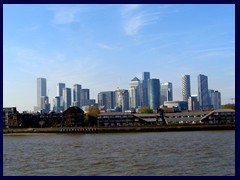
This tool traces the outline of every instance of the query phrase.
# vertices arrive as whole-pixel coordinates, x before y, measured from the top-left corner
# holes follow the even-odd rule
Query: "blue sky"
[[[129,89],[130,80],[136,76],[141,79],[141,72],[151,72],[151,78],[159,78],[161,82],[172,82],[174,90],[174,100],[182,100],[181,89],[181,76],[189,73],[191,80],[191,94],[197,94],[197,74],[203,74],[208,76],[208,88],[220,91],[222,96],[222,104],[233,102],[229,99],[235,97],[235,5],[187,4],[176,5],[172,4],[158,4],[140,5],[136,4],[118,5],[105,4],[99,5],[26,5],[22,4],[16,5],[3,4],[3,103],[3,107],[16,106],[19,111],[32,110],[36,103],[36,78],[41,77],[47,78],[47,87],[51,104],[56,94],[57,83],[64,82],[66,86],[72,88],[74,84],[81,84],[83,88],[90,88],[90,98],[97,99],[97,92],[110,90],[123,89]]]

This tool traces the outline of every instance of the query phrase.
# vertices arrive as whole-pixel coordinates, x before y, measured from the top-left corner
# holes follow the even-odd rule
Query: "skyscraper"
[[[47,89],[47,85],[46,78],[37,78],[37,106],[40,107],[41,107],[41,97],[43,96],[47,96],[47,92],[46,94]]]
[[[197,99],[197,96],[190,96],[188,100],[188,110],[199,110],[199,103]]]
[[[173,101],[173,90],[172,83],[170,82],[164,82],[160,84],[160,89],[161,99],[160,97],[161,101],[161,105],[165,104],[164,103],[164,101]]]
[[[63,90],[65,87],[65,83],[58,83],[57,86],[57,96],[61,96],[62,98],[63,94]]]
[[[90,95],[90,90],[88,89],[81,89],[81,95],[80,96],[81,100],[80,98],[81,106],[88,106],[89,105]]]
[[[128,90],[120,89],[119,89],[115,91],[115,104],[116,102],[115,106],[120,108],[122,112],[126,112],[124,111],[129,109],[129,94]]]
[[[81,85],[78,84],[74,84],[73,89],[73,100],[80,109],[81,107],[81,100],[80,102],[81,98],[81,87],[82,89]]]
[[[101,106],[105,106],[107,110],[108,109],[113,109],[114,107],[114,92],[112,91],[104,91],[106,92],[102,92],[98,93],[98,105]]]
[[[71,88],[64,88],[63,91],[63,97],[64,111],[68,109],[71,105]]]
[[[138,108],[139,105],[140,107],[140,81],[136,76],[135,78],[131,80],[130,84],[129,97],[129,104],[130,108]]]
[[[198,76],[198,97],[200,109],[207,109],[209,107],[210,103],[209,99],[208,84],[208,77],[204,75],[200,74]]]
[[[53,100],[53,111],[57,113],[59,113],[61,111],[60,106],[60,96],[56,96]]]
[[[221,107],[221,93],[218,91],[213,90],[209,89],[209,95],[210,103],[214,109],[220,109]]]
[[[150,72],[143,72],[142,75],[141,90],[140,92],[141,106],[148,106],[148,88],[147,83],[149,78],[150,80]]]
[[[182,93],[183,101],[188,102],[188,98],[191,96],[190,81],[190,75],[183,75],[182,78]]]
[[[50,106],[48,97],[46,91],[47,93],[47,82],[46,78],[37,78],[37,106],[34,107],[34,109],[35,111],[48,112],[50,111]]]
[[[59,106],[60,109],[58,110],[63,111],[64,111],[63,95],[63,90],[65,87],[65,83],[58,83],[57,86],[57,96],[59,97],[60,103],[60,108]],[[54,101],[56,101],[55,99]]]
[[[148,82],[148,95],[149,105],[151,109],[156,110],[157,110],[158,107],[159,109],[160,103],[160,80],[158,79],[149,79]]]

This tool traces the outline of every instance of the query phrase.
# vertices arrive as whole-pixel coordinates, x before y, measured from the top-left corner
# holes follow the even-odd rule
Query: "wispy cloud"
[[[122,11],[123,27],[124,31],[127,35],[132,36],[136,35],[140,30],[143,27],[152,24],[156,23],[158,21],[160,13],[162,12],[158,11],[153,11],[141,10],[141,5],[128,5],[124,7]]]
[[[54,15],[52,23],[53,22],[55,24],[61,25],[63,24],[67,24],[75,22],[78,22],[77,15],[80,11],[80,9],[78,8],[68,7],[70,8],[63,7],[58,8],[50,9],[50,10],[54,11]]]
[[[99,48],[106,49],[112,49],[112,47],[106,44],[102,43],[97,43],[97,45]]]

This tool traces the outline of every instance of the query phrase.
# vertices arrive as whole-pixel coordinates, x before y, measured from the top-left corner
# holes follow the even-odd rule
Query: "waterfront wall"
[[[112,133],[133,132],[157,132],[178,131],[193,131],[214,130],[235,130],[235,125],[181,125],[175,126],[177,125],[173,125],[171,126],[148,126],[118,127],[87,127],[85,128],[81,127],[65,128],[19,128],[5,129],[3,130],[3,134],[26,133]]]

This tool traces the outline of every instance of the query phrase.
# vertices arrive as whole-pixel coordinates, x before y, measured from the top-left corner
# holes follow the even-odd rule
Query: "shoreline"
[[[115,127],[71,127],[49,128],[15,128],[3,129],[3,135],[8,135],[6,136],[13,135],[44,135],[63,134],[85,134],[110,133],[114,133],[145,132],[161,132],[182,131],[198,131],[219,130],[235,130],[235,125],[170,125],[162,126],[164,125],[161,125],[157,126],[147,126]]]

